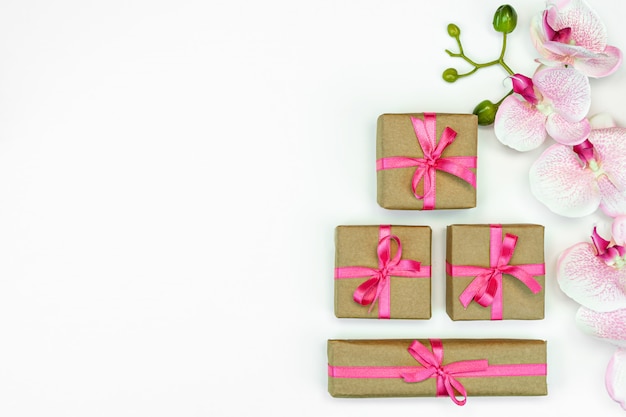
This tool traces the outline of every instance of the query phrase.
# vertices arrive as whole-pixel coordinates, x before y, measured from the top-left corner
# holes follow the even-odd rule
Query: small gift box
[[[383,225],[379,226],[337,226],[335,232],[335,315],[340,318],[427,319],[431,317],[431,228],[427,226],[398,226]]]
[[[400,397],[449,396],[457,405],[464,405],[468,396],[534,396],[547,395],[547,347],[544,340],[495,339],[431,339],[427,340],[398,339],[394,340],[328,340],[328,391],[334,397]]]
[[[379,206],[389,209],[422,210],[471,208],[476,206],[477,128],[477,117],[472,114],[446,114],[425,113],[421,114],[384,114],[378,117],[377,138],[377,198]]]
[[[544,308],[545,267],[544,260],[544,226],[529,224],[485,225],[451,225],[447,227],[446,272],[446,310],[452,320],[544,319]]]

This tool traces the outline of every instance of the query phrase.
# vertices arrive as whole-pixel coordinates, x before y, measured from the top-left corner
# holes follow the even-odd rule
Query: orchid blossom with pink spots
[[[619,347],[609,362],[605,376],[605,384],[610,396],[626,410],[626,234],[626,216],[619,216],[613,219],[611,240],[603,239],[594,228],[591,238],[591,243],[585,242],[578,243],[567,249],[559,256],[557,263],[557,280],[563,292],[568,296],[581,305],[576,313],[576,322],[581,329],[592,336],[606,341]]]
[[[556,0],[551,2],[541,16],[537,16],[531,23],[531,36],[534,46],[542,57],[536,60],[545,65],[564,65],[573,67],[589,77],[604,77],[614,72],[619,66],[622,60],[621,50],[607,44],[607,32],[605,26],[594,11],[582,0]]]
[[[626,129],[618,127],[593,129],[583,143],[572,147],[559,144],[552,145],[532,164],[529,175],[531,191],[536,198],[557,214],[568,217],[582,217],[593,213],[599,208],[610,217],[626,214],[626,153],[623,148],[626,141]]]
[[[534,61],[539,64],[531,78],[515,72],[505,61],[507,32],[503,34],[502,49],[497,59],[480,63],[466,56],[460,41],[460,30],[456,25],[448,26],[448,34],[457,40],[459,53],[447,51],[450,56],[462,58],[474,68],[462,74],[452,67],[443,72],[444,80],[454,82],[488,66],[499,65],[506,71],[512,81],[512,90],[499,101],[483,100],[473,109],[480,126],[494,124],[494,133],[500,142],[518,151],[528,151],[539,148],[549,137],[558,143],[548,146],[530,168],[529,177],[530,189],[535,198],[556,214],[567,217],[578,218],[600,211],[612,220],[612,238],[604,239],[594,227],[590,242],[578,243],[563,251],[557,260],[557,280],[563,292],[579,304],[575,322],[585,333],[615,345],[617,349],[608,364],[605,376],[606,388],[610,396],[626,410],[626,128],[617,127],[611,117],[604,115],[588,117],[591,104],[590,78],[604,77],[616,72],[622,61],[622,50],[608,44],[607,30],[597,15],[584,0],[547,0],[547,8],[531,22],[530,37],[539,55]]]
[[[504,99],[499,108],[495,118],[494,131],[497,138],[504,144],[519,151],[527,151],[537,148],[544,142],[548,135],[556,141],[565,145],[575,145],[584,141],[590,131],[590,124],[586,118],[591,102],[591,92],[588,78],[573,68],[557,68],[540,66],[531,78],[518,74],[512,75],[513,94]]]

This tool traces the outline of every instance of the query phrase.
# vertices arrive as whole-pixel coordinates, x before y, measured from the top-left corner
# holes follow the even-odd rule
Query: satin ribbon
[[[445,128],[438,143],[436,137],[436,113],[424,113],[424,120],[411,116],[411,120],[418,143],[422,150],[424,157],[420,158],[398,156],[381,158],[377,160],[377,171],[389,169],[416,167],[411,184],[413,193],[416,198],[423,201],[423,210],[431,210],[435,208],[436,186],[435,174],[437,170],[443,171],[458,177],[476,188],[476,174],[469,168],[476,168],[477,162],[477,156],[462,156],[442,157],[444,150],[455,140],[457,133],[449,127]],[[417,188],[422,179],[424,183],[422,195],[417,192]]]
[[[471,276],[475,277],[460,295],[459,300],[465,308],[473,301],[484,307],[491,307],[491,320],[501,320],[503,312],[502,295],[502,284],[503,274],[508,274],[519,280],[535,294],[541,291],[541,286],[534,276],[545,274],[545,264],[533,264],[513,265],[509,264],[514,252],[518,237],[508,233],[502,239],[502,227],[498,225],[490,225],[490,268],[467,265],[452,265],[446,262],[447,273],[451,276]]]
[[[429,339],[432,353],[420,342],[416,340],[411,343],[408,349],[409,353],[421,366],[328,366],[328,376],[336,378],[402,378],[405,383],[417,383],[432,378],[436,378],[436,396],[449,396],[453,402],[461,406],[465,404],[467,399],[467,391],[457,378],[463,378],[535,376],[543,376],[547,374],[547,365],[530,363],[526,364],[509,364],[489,365],[486,359],[459,361],[443,365],[443,345],[440,339]]]
[[[437,391],[437,396],[447,395],[458,405],[463,405],[466,403],[467,393],[464,387],[454,376],[468,372],[485,371],[488,367],[488,360],[473,360],[454,362],[446,365],[442,365],[443,359],[443,349],[442,342],[437,339],[431,339],[430,341],[432,352],[428,350],[425,346],[418,341],[414,341],[408,349],[409,353],[425,368],[415,372],[401,374],[404,381],[411,383],[420,382],[432,377],[436,377]]]
[[[335,279],[358,278],[369,277],[369,279],[357,287],[353,295],[354,301],[363,306],[370,305],[369,313],[375,304],[378,300],[378,314],[380,319],[389,319],[391,298],[390,293],[390,277],[427,278],[431,275],[430,266],[422,266],[419,262],[408,259],[401,259],[402,253],[402,246],[399,238],[391,233],[391,226],[382,224],[379,228],[379,240],[377,248],[378,268],[358,266],[339,267],[335,268]],[[395,255],[391,256],[391,241],[396,241],[397,247]]]

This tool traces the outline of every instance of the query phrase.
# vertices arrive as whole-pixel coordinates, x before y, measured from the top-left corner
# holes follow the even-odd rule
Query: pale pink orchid
[[[537,148],[544,142],[548,135],[558,142],[567,145],[575,145],[585,140],[591,129],[589,122],[586,118],[591,102],[591,92],[588,78],[573,68],[542,67],[538,68],[532,78],[519,74],[512,75],[513,93],[502,101],[496,114],[494,125],[494,133],[502,143],[518,151],[527,151]]]
[[[530,169],[530,187],[532,194],[552,211],[565,217],[582,217],[593,213],[599,208],[610,217],[616,217],[626,213],[626,153],[623,148],[626,143],[626,129],[618,127],[592,129],[587,140],[580,144],[572,147],[559,144],[552,145],[534,162]]]
[[[626,410],[626,246],[626,216],[618,216],[613,220],[611,241],[601,237],[594,228],[591,238],[591,243],[585,242],[579,243],[565,250],[559,257],[557,263],[557,281],[565,294],[581,305],[576,315],[576,322],[582,330],[592,336],[606,341],[618,347],[608,365],[605,377],[606,388],[610,396]]]
[[[609,362],[605,376],[605,384],[608,392],[612,399],[620,404],[622,408],[626,410],[626,348],[618,348]]]
[[[620,49],[607,44],[607,32],[605,26],[594,11],[582,0],[557,0],[549,3],[547,9],[539,16],[532,20],[530,33],[534,46],[542,57],[536,60],[545,65],[561,65],[572,66],[587,76],[596,78],[606,76],[614,72],[621,65],[622,55]]]

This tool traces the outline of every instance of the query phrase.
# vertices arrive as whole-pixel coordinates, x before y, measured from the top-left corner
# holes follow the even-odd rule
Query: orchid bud
[[[496,31],[507,34],[512,32],[515,28],[517,24],[517,14],[515,10],[512,6],[508,5],[501,5],[496,11],[494,15],[493,22],[493,26]]]
[[[496,114],[500,104],[495,104],[489,100],[483,100],[474,108],[473,113],[474,115],[478,116],[478,124],[482,126],[490,125],[494,123]]]
[[[447,31],[449,35],[450,36],[456,38],[460,36],[460,28],[456,25],[452,23],[447,26]]]
[[[442,76],[445,81],[451,83],[455,82],[458,78],[458,71],[454,68],[448,68],[443,72]]]

